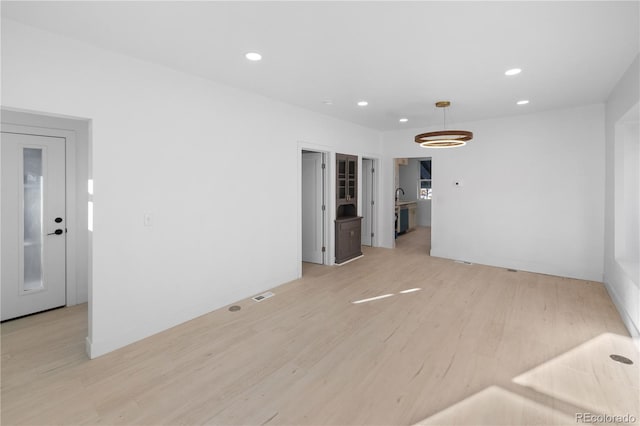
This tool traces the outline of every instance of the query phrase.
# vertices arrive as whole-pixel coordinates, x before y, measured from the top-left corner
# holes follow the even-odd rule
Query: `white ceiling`
[[[401,2],[397,1],[355,2],[50,2],[2,2],[2,16],[132,56],[151,61],[375,129],[388,130],[442,123],[442,115],[432,104],[438,100],[452,100],[447,121],[466,121],[602,102],[640,50],[639,1],[527,2]],[[263,60],[254,64],[243,57],[250,51],[261,52]],[[524,71],[516,77],[504,77],[505,69],[519,67]],[[530,105],[516,106],[516,100],[529,99]],[[356,107],[357,100],[368,100],[368,107]],[[407,124],[398,123],[400,117],[410,118]],[[332,106],[322,103],[327,99],[333,100]]]

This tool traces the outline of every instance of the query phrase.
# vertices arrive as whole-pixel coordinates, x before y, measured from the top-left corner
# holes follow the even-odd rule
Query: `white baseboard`
[[[618,295],[614,289],[609,283],[605,281],[604,284],[606,289],[616,308],[619,313],[622,320],[625,326],[634,340],[640,339],[640,331],[634,323],[624,307],[624,305]]]

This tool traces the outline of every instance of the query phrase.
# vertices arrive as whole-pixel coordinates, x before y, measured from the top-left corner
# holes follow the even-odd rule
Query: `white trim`
[[[329,186],[328,182],[330,169],[328,159],[329,155],[325,152],[321,152],[322,161],[325,167],[322,173],[322,177],[323,181],[322,186],[322,198],[325,209],[323,213],[323,224],[322,222],[323,230],[322,232],[323,236],[323,242],[325,249],[323,253],[323,264],[328,266],[330,260],[328,248],[329,244],[329,210],[328,206],[329,198]]]
[[[85,339],[85,352],[90,359],[92,359],[96,357],[92,355],[92,344],[91,339],[87,336]]]
[[[76,199],[75,195],[76,187],[76,168],[75,164],[76,154],[76,136],[75,131],[32,126],[26,126],[4,123],[2,123],[2,131],[12,133],[26,134],[49,137],[59,137],[65,139],[65,154],[66,184],[65,182],[66,200],[66,225],[67,230],[66,239],[66,305],[71,306],[78,303],[77,297],[76,260],[76,241],[77,225],[75,212],[76,208]]]
[[[640,331],[636,326],[633,320],[630,315],[626,309],[622,299],[615,290],[615,286],[611,284],[608,280],[604,280],[604,285],[619,314],[621,319],[628,331],[632,338],[636,339],[640,339]]]
[[[379,179],[380,173],[380,160],[378,156],[368,155],[363,155],[360,161],[361,169],[359,178],[362,183],[362,160],[366,159],[372,161],[372,167],[374,170],[372,182],[372,191],[374,195],[374,206],[372,210],[372,220],[371,227],[374,231],[374,237],[371,238],[371,247],[381,247],[380,240],[380,230],[378,224],[382,222],[378,220],[381,213],[380,209],[381,203],[380,201],[382,197],[380,191],[381,187]],[[360,205],[362,202],[362,192],[360,192]],[[362,184],[360,182],[360,189],[362,188]]]
[[[21,114],[27,114],[33,116],[37,116],[48,119],[59,119],[90,122],[89,118],[82,117],[63,114],[60,114],[28,109],[18,108],[7,106],[2,106],[1,108],[2,112],[5,112]],[[27,126],[39,128],[48,128],[45,126],[41,126],[28,124]],[[3,123],[11,124],[10,121],[3,121]]]

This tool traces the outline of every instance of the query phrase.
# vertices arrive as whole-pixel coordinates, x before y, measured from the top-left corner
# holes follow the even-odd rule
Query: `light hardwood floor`
[[[236,312],[221,309],[92,361],[85,357],[86,306],[71,307],[2,324],[2,394],[1,419],[3,425],[95,424],[338,425],[484,424],[575,424],[575,413],[638,414],[638,356],[603,284],[478,265],[467,265],[428,256],[428,228],[399,237],[396,250],[364,247],[364,257],[341,267],[304,264],[303,278],[272,289],[276,296],[258,303],[246,299],[237,303],[242,309]],[[631,366],[616,363],[607,358],[611,350],[634,360]],[[385,294],[394,296],[359,304],[351,302]],[[403,290],[414,288],[422,290],[402,294]]]

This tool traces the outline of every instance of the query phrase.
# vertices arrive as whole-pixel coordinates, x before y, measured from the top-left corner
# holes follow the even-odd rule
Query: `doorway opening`
[[[328,265],[330,259],[329,255],[328,222],[328,208],[327,204],[328,196],[328,153],[320,151],[302,149],[300,153],[301,184],[300,188],[301,212],[300,226],[301,244],[300,253],[301,264],[300,276],[304,273],[305,267],[309,267],[313,264],[318,265]]]
[[[432,165],[433,161],[431,157],[416,157],[412,158],[395,158],[394,163],[394,225],[395,247],[404,246],[410,246],[417,250],[430,254],[431,246],[432,214],[433,208],[432,201]]]
[[[8,320],[60,307],[89,303],[91,252],[91,236],[88,228],[89,214],[88,184],[90,175],[89,150],[89,120],[3,108],[2,113],[2,244],[2,320]],[[92,335],[88,318],[88,334]]]

